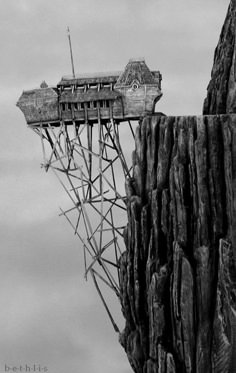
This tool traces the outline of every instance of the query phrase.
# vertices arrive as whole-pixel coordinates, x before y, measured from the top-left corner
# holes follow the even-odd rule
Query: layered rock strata
[[[135,373],[231,373],[236,372],[236,274],[235,270],[236,246],[235,242],[236,206],[235,186],[236,174],[236,115],[209,116],[169,117],[154,115],[144,119],[137,129],[135,142],[136,146],[133,156],[133,178],[126,181],[128,223],[124,236],[127,250],[120,259],[121,287],[121,303],[126,325],[120,339]]]
[[[226,17],[220,36],[220,38],[214,54],[214,61],[211,75],[211,79],[207,89],[207,96],[204,103],[203,112],[205,114],[215,114],[236,113],[236,50],[235,46],[236,30],[236,0],[231,0]]]

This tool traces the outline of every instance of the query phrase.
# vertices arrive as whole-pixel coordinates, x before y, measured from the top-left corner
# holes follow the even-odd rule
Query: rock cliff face
[[[128,222],[124,235],[127,250],[120,259],[121,279],[121,302],[126,325],[120,339],[135,373],[236,373],[236,194],[236,114],[230,114],[236,112],[236,0],[231,0],[230,5],[215,54],[212,76],[204,106],[204,116],[170,117],[155,115],[145,118],[138,127],[135,140],[136,146],[133,156],[134,176],[126,182]]]
[[[236,115],[185,117],[167,117],[154,115],[144,119],[136,131],[136,148],[133,155],[134,178],[127,180],[126,187],[128,206],[128,226],[124,233],[127,250],[120,259],[121,271],[121,298],[122,308],[126,321],[126,326],[119,340],[125,349],[132,367],[136,373],[188,373],[192,372],[205,373],[236,373],[236,277],[235,268],[236,248],[235,244],[236,216],[235,210],[236,200]]]
[[[236,50],[235,46],[236,28],[236,0],[231,0],[225,22],[223,26],[217,47],[215,51],[213,69],[212,68],[211,79],[208,88],[207,97],[205,100],[203,110],[203,114],[215,114],[236,113]]]

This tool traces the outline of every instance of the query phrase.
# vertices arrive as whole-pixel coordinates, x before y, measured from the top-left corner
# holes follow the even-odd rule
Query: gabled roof
[[[122,85],[126,86],[130,86],[135,79],[137,81],[141,84],[155,84],[158,82],[157,81],[154,74],[150,71],[146,64],[144,59],[131,59],[126,66],[125,70],[124,71],[120,76],[117,81],[116,86]]]

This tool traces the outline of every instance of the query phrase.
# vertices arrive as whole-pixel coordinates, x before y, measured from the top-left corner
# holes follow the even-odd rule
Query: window
[[[66,106],[65,103],[62,103],[61,107],[63,112],[64,111],[66,110]]]
[[[71,111],[72,107],[71,103],[68,103],[68,110]]]
[[[137,82],[134,82],[132,86],[133,91],[134,90],[137,90],[138,88],[139,87]]]
[[[84,102],[81,102],[80,105],[80,109],[83,110],[84,108]]]
[[[79,92],[84,92],[85,88],[85,86],[83,85],[79,85],[78,84],[77,89]]]
[[[109,108],[109,100],[103,100],[102,105],[103,108]]]
[[[78,103],[74,103],[74,110],[77,111],[78,109]]]
[[[93,101],[93,107],[96,108],[97,108],[97,102],[95,101]]]
[[[104,88],[111,88],[111,84],[109,83],[105,83],[101,86]]]
[[[87,108],[90,109],[91,107],[91,102],[87,102]]]

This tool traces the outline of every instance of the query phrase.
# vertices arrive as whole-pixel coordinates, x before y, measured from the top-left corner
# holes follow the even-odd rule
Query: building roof
[[[87,84],[108,83],[115,83],[121,74],[121,72],[98,72],[100,73],[83,74],[79,74],[74,77],[70,75],[71,76],[63,76],[61,80],[61,81],[57,84],[61,86],[72,85],[82,85]]]
[[[160,84],[161,79],[161,75],[159,71],[155,71],[151,72],[145,62],[144,58],[137,59],[130,59],[123,72],[119,71],[113,72],[104,72],[92,73],[78,74],[74,77],[71,75],[63,76],[61,80],[58,84],[58,86],[79,85],[104,83],[103,84],[115,83],[116,85],[130,86],[135,79],[141,84]]]
[[[122,85],[126,86],[130,86],[134,80],[136,80],[141,84],[154,84],[158,83],[154,73],[151,72],[147,66],[144,59],[131,59],[126,66],[124,71],[119,77],[116,84],[117,86]]]
[[[110,90],[102,89],[98,91],[94,89],[89,89],[85,92],[66,92],[66,91],[61,94],[60,98],[60,102],[86,102],[90,101],[109,100],[114,100],[121,96],[120,92]]]

